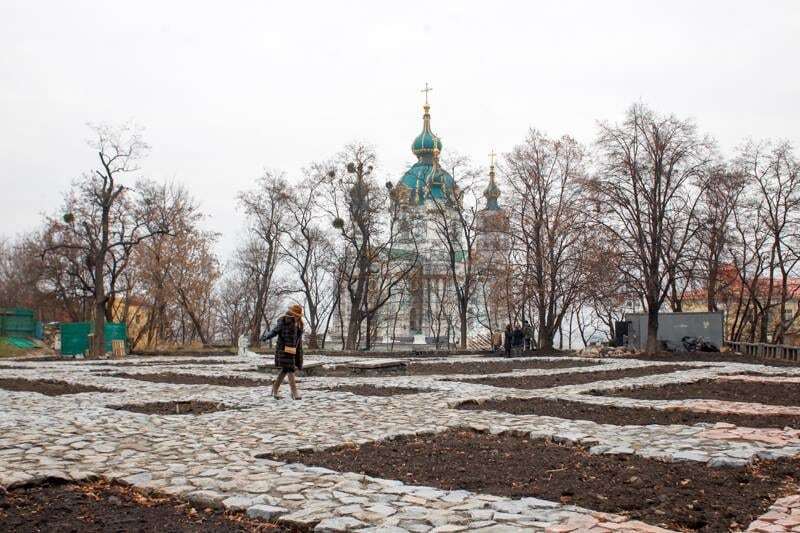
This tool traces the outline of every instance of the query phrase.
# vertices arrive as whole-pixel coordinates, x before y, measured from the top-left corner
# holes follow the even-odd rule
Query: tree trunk
[[[91,348],[91,353],[93,357],[101,357],[104,353],[104,345],[105,305],[103,300],[104,294],[103,296],[104,291],[101,289],[96,292],[94,310],[94,331],[93,342]]]
[[[355,309],[351,309],[348,324],[347,337],[345,341],[345,350],[357,350],[357,343],[360,326],[360,311]]]
[[[544,326],[540,326],[538,333],[538,348],[541,350],[551,350],[554,348],[554,344],[555,330],[551,328]]]
[[[710,312],[717,312],[717,307],[718,265],[717,261],[711,260],[708,269],[709,275],[707,285],[707,310]]]
[[[366,317],[366,326],[365,349],[366,351],[370,351],[371,347],[372,339],[372,334],[371,330],[372,324],[371,318],[372,314],[367,310]]]
[[[570,313],[570,316],[568,332],[568,350],[572,350],[572,346],[573,326],[573,321],[574,313]]]
[[[615,335],[616,333],[615,329],[615,325],[613,317],[609,311],[605,317],[605,322],[608,328],[609,336],[610,339],[615,339]]]
[[[203,327],[198,317],[192,310],[185,306],[185,310],[189,316],[190,320],[193,325],[198,337],[203,345],[208,345],[207,338],[203,330]]]
[[[91,347],[91,353],[93,357],[101,357],[105,352],[105,343],[104,334],[106,297],[104,276],[105,258],[108,248],[109,239],[110,199],[104,198],[104,203],[101,214],[101,241],[97,249],[94,259],[94,329],[93,344]],[[109,191],[106,195],[111,196]]]
[[[250,327],[250,331],[249,340],[250,346],[255,347],[259,346],[260,342],[260,326],[263,319],[263,302],[260,289],[259,291],[254,308],[254,313]]]
[[[654,354],[658,352],[660,348],[660,344],[658,340],[658,310],[656,306],[652,305],[648,305],[647,337],[646,348],[647,353]]]
[[[467,349],[467,305],[460,305],[459,311],[460,327],[460,345],[461,349]]]
[[[319,349],[318,340],[318,335],[316,329],[312,328],[308,335],[308,341],[307,339],[309,349]]]
[[[761,321],[759,331],[759,342],[764,343],[768,342],[769,321],[770,317],[770,311],[773,307],[773,296],[775,269],[776,243],[772,245],[770,256],[769,267],[768,289],[764,305],[762,311]]]

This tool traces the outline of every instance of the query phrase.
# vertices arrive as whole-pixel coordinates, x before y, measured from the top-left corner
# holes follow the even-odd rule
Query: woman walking
[[[290,306],[286,314],[279,318],[274,328],[261,339],[268,340],[277,336],[275,359],[275,366],[281,370],[273,385],[272,394],[275,399],[279,399],[278,390],[284,378],[288,376],[292,399],[297,400],[301,399],[298,392],[295,379],[295,370],[303,368],[303,355],[302,346],[303,324],[302,318],[303,310],[300,305],[295,304]]]

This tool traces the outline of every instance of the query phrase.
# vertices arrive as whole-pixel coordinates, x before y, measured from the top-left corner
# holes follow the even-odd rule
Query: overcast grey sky
[[[43,213],[55,211],[69,182],[96,162],[85,143],[88,122],[118,122],[132,119],[146,127],[145,138],[153,148],[142,168],[149,177],[184,182],[211,217],[207,227],[223,233],[219,251],[228,254],[243,223],[235,205],[235,192],[249,187],[265,168],[285,170],[292,177],[309,161],[327,158],[353,139],[368,141],[377,147],[382,178],[396,180],[413,158],[409,145],[421,127],[422,86],[431,82],[432,124],[446,150],[455,149],[484,165],[491,147],[503,153],[522,140],[531,125],[552,134],[568,133],[590,144],[598,119],[618,120],[629,104],[640,100],[659,110],[693,118],[729,152],[746,137],[785,138],[800,146],[800,1],[597,1],[257,2],[141,1],[133,2],[0,0],[0,191],[0,235],[13,235],[35,227]]]

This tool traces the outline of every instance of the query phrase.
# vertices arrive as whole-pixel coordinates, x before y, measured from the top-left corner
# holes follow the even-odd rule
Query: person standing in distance
[[[511,357],[512,348],[513,344],[513,335],[514,333],[511,324],[507,324],[505,328],[504,335],[504,341],[505,357]]]

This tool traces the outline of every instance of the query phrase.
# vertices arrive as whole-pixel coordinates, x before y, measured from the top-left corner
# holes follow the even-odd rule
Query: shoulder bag
[[[293,320],[294,330],[294,335],[293,333],[294,341],[294,346],[284,346],[285,353],[292,355],[296,355],[297,351],[297,337],[298,337],[297,333],[298,329],[297,326],[296,321]]]

